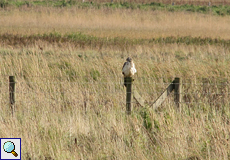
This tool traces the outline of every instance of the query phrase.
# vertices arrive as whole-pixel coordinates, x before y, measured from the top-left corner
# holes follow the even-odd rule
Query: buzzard
[[[123,66],[122,71],[122,75],[123,73],[124,77],[130,77],[134,76],[134,75],[137,71],[136,72],[135,66],[131,58],[129,56],[126,60],[126,61]],[[124,81],[124,85],[126,86],[125,83]]]

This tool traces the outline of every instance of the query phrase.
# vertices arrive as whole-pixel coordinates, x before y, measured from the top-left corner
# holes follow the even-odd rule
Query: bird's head
[[[132,60],[129,56],[126,60],[126,61],[131,62]]]

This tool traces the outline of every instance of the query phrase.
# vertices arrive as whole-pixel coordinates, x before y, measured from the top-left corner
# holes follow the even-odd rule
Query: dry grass
[[[82,32],[86,34],[94,35],[100,37],[115,37],[144,38],[175,36],[182,36],[205,37],[229,39],[230,31],[230,20],[228,16],[224,17],[214,16],[195,13],[176,12],[174,13],[159,11],[124,10],[116,9],[115,10],[109,9],[103,9],[99,10],[93,9],[84,10],[75,8],[47,8],[34,7],[36,8],[21,8],[8,11],[0,11],[1,19],[0,33],[29,34],[53,32],[54,31],[61,33],[65,33]]]
[[[191,156],[195,156],[204,159],[228,159],[230,147],[228,142],[230,133],[229,119],[230,113],[229,106],[228,83],[224,85],[225,91],[221,92],[221,81],[229,81],[228,73],[229,63],[229,50],[218,47],[209,46],[204,47],[176,45],[162,46],[157,45],[152,48],[139,46],[127,53],[117,50],[104,50],[100,52],[87,50],[79,50],[70,46],[63,48],[47,45],[42,52],[37,46],[20,49],[1,49],[1,75],[15,75],[17,79],[16,108],[15,116],[11,119],[8,100],[7,76],[1,76],[1,107],[1,128],[0,137],[22,137],[22,159],[30,159],[104,159],[185,159]],[[157,113],[151,110],[144,111],[135,103],[132,117],[125,117],[125,91],[121,85],[122,76],[120,72],[123,61],[129,54],[134,58],[138,71],[134,86],[143,97],[149,102],[153,101],[167,85],[173,77],[178,76],[183,78],[183,103],[180,113],[175,110],[172,99],[167,100],[162,107],[161,112]],[[208,77],[214,80],[209,88],[210,94],[202,95],[203,91],[202,77]],[[145,128],[145,120],[152,125]],[[216,93],[223,93],[218,97],[212,98]],[[146,113],[149,118],[143,117],[142,113]]]
[[[229,139],[230,135],[229,124],[230,111],[229,104],[229,71],[230,51],[228,47],[216,46],[183,45],[171,44],[167,45],[157,44],[150,46],[142,46],[136,45],[124,51],[119,48],[102,48],[98,51],[87,48],[77,48],[71,44],[52,44],[37,40],[36,44],[25,47],[0,45],[0,73],[1,77],[0,84],[0,104],[2,108],[0,112],[0,137],[22,137],[22,159],[186,159],[190,157],[202,159],[230,159]],[[228,38],[228,17],[218,17],[205,15],[178,13],[150,12],[155,15],[144,17],[144,12],[138,11],[115,11],[109,10],[107,15],[105,10],[83,10],[47,9],[42,8],[39,14],[39,7],[37,11],[24,11],[4,12],[4,26],[1,26],[1,33],[28,34],[49,32],[53,29],[62,33],[78,31],[99,36],[123,36],[133,38],[141,37],[145,38],[159,36],[165,36],[171,33],[181,36],[184,34],[188,35],[216,37]],[[131,117],[125,115],[125,91],[122,85],[121,67],[127,55],[133,57],[138,72],[135,77],[134,88],[149,102],[154,101],[175,76],[183,78],[182,108],[179,112],[174,106],[172,96],[162,105],[162,109],[158,113],[148,108],[142,108],[135,103]],[[15,75],[17,80],[16,89],[16,111],[12,119],[8,99],[8,75]],[[210,78],[211,84],[208,88],[203,87],[202,78]],[[105,21],[112,18],[114,20],[109,23]],[[143,26],[139,24],[143,16]],[[212,24],[217,28],[212,28],[207,24]],[[217,20],[224,24],[218,26]],[[207,27],[211,30],[206,32]],[[176,24],[177,19],[180,25]],[[190,26],[190,30],[185,29]],[[42,51],[39,46],[43,47]],[[196,26],[200,26],[199,30]]]
[[[227,5],[229,4],[229,0],[222,1],[218,0],[186,0],[153,0],[132,0],[128,1],[122,0],[113,0],[114,3],[122,3],[126,2],[133,3],[151,3],[155,2],[155,3],[172,4],[174,1],[174,4],[179,5],[190,4],[197,5],[201,5],[208,6],[210,1],[212,5]],[[86,2],[103,3],[108,2],[106,3],[110,3],[112,1],[110,0],[93,0],[95,1],[88,0],[84,0],[85,3]],[[38,1],[42,2],[45,0],[27,0],[27,2],[35,2],[33,1],[40,2]],[[80,3],[83,2],[83,0],[72,0],[72,2],[76,2]],[[20,0],[16,0],[14,1],[19,1],[20,3]]]

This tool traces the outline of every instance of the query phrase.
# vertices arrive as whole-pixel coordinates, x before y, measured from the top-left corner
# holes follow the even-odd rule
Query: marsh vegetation
[[[223,15],[213,14],[213,12],[202,13],[183,10],[168,11],[167,9],[149,9],[117,7],[107,7],[102,5],[98,8],[92,6],[80,7],[73,5],[58,7],[50,5],[39,5],[34,1],[29,1],[32,5],[9,5],[0,10],[0,90],[1,94],[0,99],[0,137],[22,137],[22,159],[185,159],[189,158],[210,159],[230,159],[230,126],[229,122],[230,114],[229,96],[230,40],[230,18],[227,14]],[[175,77],[182,77],[182,104],[179,110],[175,108],[172,95],[165,101],[157,113],[149,107],[141,108],[134,100],[132,116],[125,115],[125,90],[122,85],[121,67],[128,56],[133,57],[137,70],[134,87],[149,104],[153,102]],[[16,79],[16,109],[12,118],[9,104],[8,81],[9,75],[14,75]],[[204,84],[203,78],[209,79]]]

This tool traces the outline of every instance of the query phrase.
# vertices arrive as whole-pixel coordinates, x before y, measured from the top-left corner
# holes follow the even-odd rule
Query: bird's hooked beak
[[[126,61],[131,62],[132,60],[129,56],[126,60]]]

